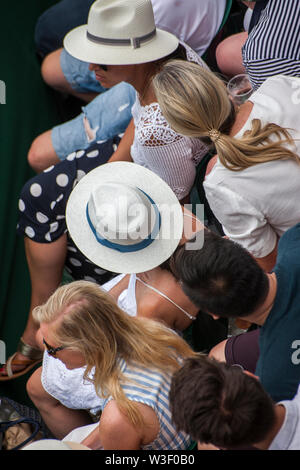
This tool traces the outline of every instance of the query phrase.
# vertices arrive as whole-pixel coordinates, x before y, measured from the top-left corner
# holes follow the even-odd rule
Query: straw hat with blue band
[[[103,269],[117,273],[135,273],[147,271],[158,266],[171,256],[178,245],[183,233],[183,219],[182,210],[177,198],[171,189],[161,178],[151,171],[137,164],[128,162],[112,162],[100,166],[90,172],[80,180],[71,193],[67,206],[66,219],[68,230],[74,242],[82,253],[92,262]]]
[[[71,30],[64,39],[64,46],[67,52],[77,59],[91,63],[113,65],[125,65],[151,62],[167,56],[177,49],[179,42],[176,36],[166,31],[156,28],[151,0],[97,0],[92,5],[89,12],[88,23]]]

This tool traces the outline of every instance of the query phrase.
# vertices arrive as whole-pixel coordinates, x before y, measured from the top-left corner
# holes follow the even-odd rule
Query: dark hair
[[[184,61],[188,60],[187,58],[187,54],[186,49],[183,45],[179,43],[177,48],[170,54],[154,61],[155,66],[155,70],[154,75],[155,75],[160,72],[160,71],[166,62],[173,60],[184,60]]]
[[[174,275],[180,279],[185,293],[195,305],[203,311],[223,317],[242,317],[250,314],[263,303],[267,295],[269,287],[268,278],[266,274],[249,252],[240,245],[222,237],[208,230],[204,230],[204,240],[203,247],[198,250],[187,250],[183,244],[173,258],[172,262]]]
[[[148,77],[149,83],[150,84],[153,79],[154,76],[159,72],[166,62],[170,61],[171,60],[187,60],[187,55],[185,47],[181,44],[179,43],[177,48],[170,54],[166,56],[159,59],[153,61],[154,66],[153,70],[149,73]]]
[[[177,253],[180,249],[180,245],[178,245],[174,251],[171,256],[158,266],[161,268],[161,269],[167,271],[173,275],[178,282],[179,280],[180,279],[176,276],[175,275],[173,265],[173,257],[176,256]]]
[[[187,55],[185,47],[181,44],[179,43],[177,48],[172,53],[167,56],[157,60],[156,63],[162,65],[166,62],[170,60],[187,60]]]
[[[244,373],[241,368],[217,361],[206,356],[187,359],[182,368],[174,373],[170,390],[170,407],[172,414],[172,419],[177,429],[188,433],[194,440],[204,443],[209,443],[221,448],[228,449],[240,446],[250,446],[264,439],[275,422],[275,415],[274,404],[271,398],[265,391],[258,380]]]

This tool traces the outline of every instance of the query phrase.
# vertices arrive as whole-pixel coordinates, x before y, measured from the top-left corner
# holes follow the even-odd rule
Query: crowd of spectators
[[[26,390],[58,444],[76,442],[89,449],[120,450],[239,450],[300,450],[299,390],[300,378],[300,324],[298,320],[300,300],[300,117],[297,93],[300,87],[300,4],[298,0],[175,0],[61,0],[41,15],[36,26],[35,39],[43,80],[61,97],[71,94],[81,107],[79,115],[37,136],[28,150],[28,163],[37,174],[27,182],[20,193],[17,232],[23,238],[31,283],[31,301],[27,323],[16,352],[0,370],[1,383],[20,377],[41,363],[28,380]],[[243,74],[249,82],[249,97],[242,102],[229,92],[228,81]]]

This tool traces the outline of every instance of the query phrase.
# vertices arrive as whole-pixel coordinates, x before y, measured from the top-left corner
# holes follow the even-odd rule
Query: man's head
[[[257,379],[248,375],[239,367],[229,365],[204,356],[186,360],[182,368],[173,375],[170,393],[170,404],[173,421],[178,429],[188,433],[195,440],[202,443],[209,443],[223,449],[229,449],[234,447],[254,445],[264,439],[271,429],[275,421],[274,404]]]
[[[174,275],[180,279],[184,292],[196,306],[203,311],[221,317],[245,317],[253,313],[264,301],[268,293],[268,277],[248,251],[238,244],[219,236],[205,229],[203,247],[198,250],[188,250],[184,245],[177,250],[172,261],[174,268]]]

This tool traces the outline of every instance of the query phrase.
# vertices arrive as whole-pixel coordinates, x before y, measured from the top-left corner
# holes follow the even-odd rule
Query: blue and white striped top
[[[254,28],[252,29],[246,42],[242,49],[243,62],[253,87],[256,90],[268,77],[281,74],[291,76],[300,76],[300,0],[269,0],[266,7],[261,13],[260,19]]]
[[[169,407],[169,393],[171,382],[172,374],[158,371],[154,369],[145,368],[140,365],[132,364],[127,364],[121,358],[120,363],[120,367],[124,377],[124,381],[121,385],[126,396],[130,400],[148,405],[154,410],[158,418],[160,425],[160,430],[155,440],[148,444],[140,448],[143,450],[186,450],[192,444],[192,438],[183,432],[178,432],[173,424],[171,414]],[[105,401],[102,410],[106,405],[112,398],[110,395]]]

